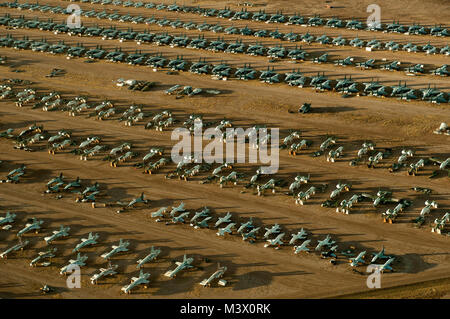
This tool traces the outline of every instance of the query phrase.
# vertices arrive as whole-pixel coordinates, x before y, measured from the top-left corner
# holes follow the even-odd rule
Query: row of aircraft
[[[278,24],[308,26],[316,27],[321,26],[336,28],[344,28],[352,30],[363,30],[402,33],[409,35],[429,35],[445,37],[450,35],[448,29],[442,26],[427,27],[415,23],[411,25],[403,25],[396,21],[384,25],[381,23],[365,23],[356,19],[344,20],[334,17],[324,19],[320,15],[316,15],[309,17],[302,16],[296,13],[293,15],[285,15],[281,10],[274,13],[268,13],[264,10],[249,12],[245,8],[240,11],[234,11],[227,7],[223,9],[209,8],[205,8],[173,4],[169,5],[164,3],[156,4],[152,2],[145,3],[141,1],[121,0],[92,0],[87,2],[94,4],[110,5],[148,9],[165,10],[170,12],[187,13],[192,13],[207,17],[216,17],[226,19],[230,21],[241,20],[251,20],[255,22],[263,22],[267,24],[273,23]],[[133,18],[130,14],[122,15],[116,12],[109,14],[105,11],[98,13],[93,9],[87,11],[81,10],[80,15],[87,17],[107,18],[112,21],[129,22],[139,23],[146,18],[139,16]],[[49,12],[63,14],[70,14],[69,10],[59,6],[54,6],[13,2],[7,2],[3,5],[21,10]]]

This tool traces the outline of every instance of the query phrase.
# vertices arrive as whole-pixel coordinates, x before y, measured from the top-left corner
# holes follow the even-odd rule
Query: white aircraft
[[[145,264],[156,259],[161,252],[161,250],[159,249],[155,249],[153,245],[151,248],[151,252],[147,256],[142,259],[140,259],[137,261],[138,265],[137,264],[137,269],[139,269],[145,265],[143,264]]]

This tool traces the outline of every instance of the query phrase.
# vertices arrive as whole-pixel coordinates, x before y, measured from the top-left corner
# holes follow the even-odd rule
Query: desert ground
[[[77,145],[90,136],[98,136],[109,149],[128,141],[137,157],[114,168],[103,160],[106,152],[83,161],[72,152],[76,145],[49,155],[46,140],[30,145],[32,152],[14,148],[14,140],[0,137],[0,178],[24,163],[27,171],[18,183],[0,183],[0,217],[9,211],[18,215],[10,230],[0,229],[0,252],[18,243],[16,234],[32,216],[44,221],[39,233],[29,232],[22,237],[30,242],[26,248],[0,260],[0,298],[442,298],[450,294],[450,236],[430,232],[433,221],[450,211],[450,177],[442,170],[433,178],[428,178],[437,167],[428,164],[414,176],[408,176],[405,169],[389,172],[403,149],[413,149],[416,155],[407,163],[431,157],[443,160],[450,157],[450,136],[432,134],[442,121],[450,124],[449,105],[367,96],[342,97],[338,92],[317,92],[310,87],[302,88],[233,79],[218,82],[209,76],[182,72],[152,71],[150,67],[100,61],[85,63],[87,59],[0,47],[0,56],[7,56],[7,63],[0,66],[0,78],[29,80],[33,83],[13,85],[17,92],[27,87],[35,88],[41,95],[55,91],[67,99],[85,95],[92,105],[108,99],[121,111],[102,122],[84,112],[74,117],[60,110],[44,112],[42,108],[18,107],[12,98],[0,99],[0,133],[12,127],[15,135],[33,124],[43,125],[48,137],[63,129],[70,131]],[[302,137],[313,142],[310,148],[294,156],[280,148],[280,169],[274,176],[262,177],[261,184],[273,178],[292,182],[297,175],[310,175],[310,182],[300,189],[327,184],[327,189],[314,195],[304,206],[296,205],[286,186],[259,197],[253,188],[243,188],[260,164],[236,164],[232,169],[245,174],[245,181],[220,187],[217,182],[201,183],[209,174],[204,172],[188,181],[164,178],[176,169],[173,163],[150,175],[133,166],[153,147],[163,147],[167,156],[175,143],[171,138],[171,130],[187,119],[190,114],[202,114],[205,121],[231,120],[234,127],[248,128],[258,124],[279,129],[281,141],[293,131],[300,131]],[[103,40],[98,37],[76,37],[33,29],[10,29],[0,25],[0,34],[74,44],[81,43],[86,47],[121,48],[128,53],[138,50],[171,58],[181,55],[190,62],[204,58],[212,64],[225,63],[235,68],[249,62],[257,71],[272,67],[279,73],[297,69],[308,75],[324,72],[333,80],[349,76],[362,83],[375,79],[387,86],[406,80],[409,87],[424,88],[430,84],[445,92],[450,93],[450,79],[429,74],[410,77],[402,71],[394,72],[313,63],[309,60],[293,64],[286,58],[270,64],[268,58],[148,44],[137,45],[134,41]],[[237,226],[252,218],[255,225],[264,228],[278,223],[288,239],[303,227],[312,241],[310,253],[293,254],[293,246],[265,247],[261,234],[253,244],[243,240],[236,232],[222,237],[216,235],[217,229],[195,229],[188,224],[159,224],[150,214],[162,207],[177,207],[182,201],[191,213],[210,207],[214,221],[229,212]],[[138,15],[236,26],[320,35],[353,37],[422,45],[430,43],[441,48],[449,44],[448,37],[438,37],[300,26],[268,25],[250,21],[237,21],[180,13],[77,2],[83,10],[107,10]],[[265,10],[271,13],[281,10],[286,14],[300,13],[304,15],[366,20],[366,7],[374,1],[274,1],[256,1],[249,11]],[[399,20],[402,24],[445,25],[450,19],[447,1],[380,1],[383,23]],[[302,46],[314,58],[328,51],[332,60],[352,56],[361,61],[371,58],[402,61],[407,65],[421,63],[429,70],[449,63],[449,56],[419,53],[380,51],[368,52],[359,48],[314,44]],[[373,206],[370,200],[357,203],[348,215],[336,212],[335,207],[321,207],[337,183],[351,183],[351,190],[338,196],[339,202],[357,193],[375,194],[380,190],[393,191],[393,197],[412,200],[413,204],[401,212],[393,224],[384,223],[381,214],[397,204]],[[353,268],[341,253],[345,250],[366,251],[368,260],[383,247],[394,257],[393,272],[382,273],[380,289],[369,289],[366,284],[368,264]],[[89,203],[77,203],[75,194],[68,192],[45,194],[47,182],[62,173],[68,182],[80,178],[84,188],[98,181],[101,190],[96,209]],[[81,250],[89,258],[81,270],[81,288],[67,289],[65,276],[59,275],[60,268],[77,255],[71,251],[90,232],[99,233],[98,245]],[[119,115],[133,103],[152,116],[169,109],[180,122],[162,132],[144,128],[150,117],[131,126],[118,121]],[[84,24],[182,34],[192,37],[202,34],[208,39],[218,38],[215,33],[109,21],[82,17]],[[135,262],[147,255],[151,246],[161,248],[161,254],[157,260],[145,265],[144,271],[151,274],[148,288],[138,287],[129,295],[121,294],[121,288],[139,273]],[[93,285],[88,278],[109,264],[100,255],[110,250],[120,239],[130,241],[129,251],[113,257],[110,263],[118,265],[118,274]],[[365,141],[373,141],[378,149],[392,149],[392,155],[369,169],[364,161],[355,167],[349,164]],[[344,146],[343,156],[331,163],[324,156],[311,157],[328,135],[336,137],[336,146]],[[221,91],[219,95],[203,94],[178,99],[163,92],[176,84]],[[335,266],[313,249],[328,234],[337,242],[339,254]],[[205,288],[198,284],[216,270],[218,262],[228,268],[224,278],[228,285]],[[115,85],[118,78],[157,82],[148,92],[133,91]],[[174,279],[163,276],[185,254],[194,258],[193,269],[182,272]],[[30,267],[31,260],[50,247],[58,249],[49,267]],[[222,9],[225,5],[239,11],[238,1],[183,1],[183,4]],[[38,12],[23,12],[1,6],[0,12],[63,21],[67,16]],[[426,200],[435,200],[440,205],[428,214],[423,225],[417,228],[411,220],[419,216]],[[47,245],[43,239],[61,226],[70,226],[70,236]],[[118,213],[121,203],[127,203],[143,192],[149,203]],[[222,35],[231,43],[238,38],[247,43],[256,43],[251,36]],[[296,44],[264,37],[261,42],[267,46]],[[304,102],[311,103],[312,113],[300,114],[296,111]],[[67,6],[67,1],[41,0],[39,4]],[[44,77],[56,68],[65,70],[65,74],[55,77]],[[52,293],[42,294],[39,289],[44,283],[54,288]],[[431,194],[416,192],[413,187],[430,188]]]

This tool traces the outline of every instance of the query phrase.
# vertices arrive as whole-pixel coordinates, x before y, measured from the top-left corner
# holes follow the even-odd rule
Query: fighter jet
[[[315,249],[317,251],[321,250],[322,247],[328,247],[336,243],[335,241],[331,240],[330,234],[329,236],[328,234],[324,240],[320,240],[319,239],[318,244]]]
[[[219,217],[214,226],[215,227],[217,228],[220,224],[225,223],[229,223],[231,222],[231,218],[232,214],[230,212],[226,212],[228,213],[223,217]]]
[[[99,273],[96,273],[90,278],[91,284],[97,284],[98,280],[101,278],[108,276],[112,276],[118,273],[117,272],[118,265],[111,265],[107,268],[100,268]]]
[[[56,239],[62,237],[67,237],[69,234],[70,227],[65,227],[62,225],[61,225],[59,230],[57,230],[53,231],[53,235],[44,238],[44,239],[47,245],[49,244]]]
[[[80,243],[72,250],[72,252],[76,252],[83,248],[87,246],[91,246],[97,244],[97,239],[98,241],[99,236],[96,232],[96,234],[93,234],[91,231],[88,236],[88,238],[82,238]]]
[[[81,256],[81,253],[78,253],[77,257],[78,258],[69,260],[69,264],[65,266],[63,266],[60,270],[60,274],[62,275],[67,274],[68,269],[71,265],[75,265],[80,267],[86,265],[85,261],[89,258],[88,257],[87,255]]]
[[[393,268],[390,266],[392,262],[393,262],[395,258],[390,258],[386,263],[379,265],[375,265],[373,266],[377,266],[379,270],[379,272],[383,273],[384,271],[388,270],[393,271]]]
[[[312,240],[307,240],[302,243],[302,244],[298,246],[294,246],[294,253],[297,254],[303,251],[308,252],[311,250],[307,247],[311,241]]]
[[[29,241],[27,240],[23,241],[19,240],[19,243],[5,250],[4,252],[0,253],[0,257],[3,258],[7,259],[8,254],[12,252],[18,251],[19,250],[23,250],[29,243]]]
[[[391,257],[384,254],[385,253],[385,249],[383,245],[381,252],[375,253],[371,254],[374,256],[371,261],[371,263],[373,263],[377,261],[379,259],[390,259]]]
[[[199,284],[203,286],[204,287],[210,287],[213,280],[223,277],[224,273],[226,272],[227,268],[226,266],[222,266],[222,268],[219,263],[217,269],[209,278],[202,280]],[[219,280],[219,285],[224,285],[226,282]]]
[[[354,58],[352,57],[346,57],[345,59],[337,60],[335,63],[335,65],[346,66],[352,65],[353,63]]]
[[[405,69],[405,71],[407,74],[407,75],[411,74],[414,75],[419,74],[423,74],[424,72],[424,65],[422,64],[417,64],[415,65],[414,65]]]
[[[217,233],[215,234],[218,236],[224,236],[226,232],[227,233],[231,234],[232,232],[232,228],[234,228],[236,224],[234,223],[229,223],[226,227],[222,228],[219,228]]]
[[[276,234],[280,233],[281,229],[281,228],[277,223],[270,228],[265,228],[266,231],[263,237],[264,239],[268,239],[268,237],[272,234]]]
[[[172,219],[172,223],[176,224],[179,223],[184,223],[185,221],[184,217],[185,218],[189,216],[190,212],[184,212],[182,213],[178,216],[174,216]]]
[[[352,267],[359,266],[360,263],[363,264],[365,263],[364,258],[366,251],[362,251],[364,252],[359,253],[357,257],[354,258],[350,258],[350,264]]]
[[[138,264],[136,268],[138,269],[142,268],[145,264],[156,259],[159,255],[161,253],[161,249],[155,249],[153,245],[150,252],[148,255],[141,259],[137,260],[137,264]]]
[[[20,230],[17,234],[17,237],[20,237],[26,233],[30,231],[35,230],[35,231],[37,234],[39,230],[44,221],[42,220],[37,220],[36,218],[32,218],[32,220],[31,222],[26,224],[24,228]]]
[[[109,259],[113,256],[120,252],[126,252],[128,251],[129,241],[123,241],[121,238],[118,245],[114,245],[112,246],[112,250],[108,252],[101,255],[101,257],[105,259]]]
[[[398,71],[400,70],[400,66],[401,62],[397,61],[393,61],[393,62],[388,63],[380,66],[380,69],[382,70],[395,71],[393,70]]]
[[[6,213],[5,217],[0,217],[0,226],[6,224],[10,224],[14,223],[16,215],[15,213],[6,212]]]
[[[362,69],[372,69],[374,66],[375,59],[370,59],[364,62],[362,62],[356,63],[356,67],[360,67]]]
[[[124,293],[131,294],[131,290],[135,287],[139,285],[144,284],[144,288],[147,288],[147,285],[149,282],[148,278],[150,277],[150,273],[144,273],[142,269],[141,268],[139,275],[139,277],[133,277],[131,278],[131,282],[130,284],[123,287],[121,289]]]
[[[347,42],[347,40],[341,36],[339,36],[335,38],[334,37],[331,43],[334,45],[339,46],[345,46]]]
[[[296,234],[291,234],[291,238],[292,237],[289,243],[289,245],[293,245],[297,240],[302,240],[307,238],[307,233],[303,228]]]
[[[248,239],[255,240],[256,238],[256,234],[259,232],[260,228],[261,227],[257,227],[250,230],[246,233],[242,232],[242,238],[244,241]]]
[[[174,263],[178,266],[173,270],[171,272],[170,270],[165,273],[164,275],[167,277],[171,278],[175,278],[178,272],[185,269],[193,268],[193,266],[191,265],[193,261],[193,258],[187,258],[186,254],[185,254],[182,262],[178,262]]]
[[[328,60],[328,53],[326,53],[322,55],[313,59],[313,63],[319,63],[317,64],[326,63]]]
[[[283,246],[283,242],[282,240],[285,234],[286,233],[280,233],[282,234],[278,234],[276,238],[272,239],[268,239],[266,240],[267,242],[264,246],[264,247],[277,246],[276,249],[279,249],[282,244]]]
[[[431,71],[431,74],[435,75],[444,76],[449,76],[450,74],[450,70],[447,69],[448,65],[446,64],[445,64],[440,67]]]
[[[169,215],[172,217],[174,217],[177,212],[184,212],[185,210],[185,206],[184,202],[182,202],[176,207],[172,207],[172,209]]]
[[[55,253],[57,250],[57,248],[51,248],[50,250],[44,251],[39,252],[37,257],[33,259],[30,263],[30,267],[36,266],[40,263],[43,266],[47,266],[51,264],[51,258],[55,257]],[[45,262],[41,262],[42,260],[46,260],[44,259],[49,259],[49,261]]]
[[[137,198],[132,200],[126,207],[128,208],[133,207],[137,204],[140,203],[148,204],[148,201],[150,200],[144,199],[144,192],[142,192],[140,196],[140,197]]]
[[[205,207],[203,207],[205,208],[198,212],[195,212],[193,217],[190,220],[190,226],[194,226],[197,219],[201,217],[205,217],[209,216],[210,210],[209,208]]]

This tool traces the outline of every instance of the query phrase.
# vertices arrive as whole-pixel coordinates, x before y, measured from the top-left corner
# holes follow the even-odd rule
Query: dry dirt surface
[[[44,221],[39,233],[29,232],[22,237],[30,242],[26,248],[0,260],[0,298],[329,298],[441,298],[450,294],[450,237],[430,232],[433,221],[450,211],[450,179],[444,170],[429,179],[436,166],[427,164],[416,176],[408,176],[404,168],[391,174],[388,169],[405,148],[416,151],[409,163],[431,157],[443,160],[450,157],[450,136],[432,134],[442,121],[450,124],[449,104],[436,105],[427,102],[358,96],[344,98],[337,92],[316,93],[313,89],[232,79],[220,81],[187,72],[168,74],[165,69],[155,72],[146,67],[100,61],[85,64],[85,58],[68,59],[64,56],[0,47],[0,56],[7,56],[7,63],[0,66],[0,78],[29,80],[33,84],[12,86],[16,92],[30,86],[42,95],[56,90],[66,99],[84,95],[92,105],[106,99],[112,101],[120,112],[103,122],[85,112],[73,117],[60,110],[46,112],[29,104],[19,108],[11,98],[0,100],[0,133],[12,127],[15,135],[33,124],[43,125],[48,137],[63,129],[69,130],[78,145],[89,136],[98,136],[108,149],[129,141],[137,157],[114,168],[104,161],[107,151],[83,161],[72,152],[73,145],[53,155],[48,153],[46,140],[30,145],[32,152],[14,148],[14,139],[0,138],[0,178],[24,163],[27,171],[18,183],[0,183],[0,217],[10,210],[18,216],[10,230],[0,229],[0,252],[18,243],[17,234],[33,216]],[[285,186],[259,197],[253,188],[243,188],[259,166],[255,164],[236,164],[233,170],[244,173],[246,180],[220,188],[218,182],[200,183],[211,173],[202,173],[188,181],[164,178],[176,168],[172,163],[153,174],[143,174],[143,169],[134,167],[151,147],[163,147],[167,157],[175,142],[171,138],[171,129],[182,124],[193,113],[203,115],[205,121],[232,120],[234,127],[247,128],[257,124],[279,129],[281,140],[295,130],[314,143],[295,157],[280,149],[280,170],[273,176],[262,177],[260,184],[274,178],[291,183],[297,175],[310,175],[310,183],[302,186],[302,192],[313,186],[329,185],[325,192],[318,192],[303,206],[297,205]],[[446,93],[450,88],[448,77],[425,76],[409,77],[403,72],[386,72],[303,62],[293,65],[285,60],[270,64],[267,58],[175,48],[96,38],[76,37],[36,30],[9,30],[0,25],[0,33],[75,44],[80,43],[92,48],[99,44],[106,48],[121,47],[129,53],[137,49],[153,54],[160,52],[171,58],[181,55],[190,61],[197,61],[200,57],[211,63],[225,62],[235,67],[248,63],[260,70],[273,65],[278,72],[299,68],[307,74],[322,71],[334,79],[349,75],[361,82],[376,78],[389,85],[406,80],[411,87],[422,88],[430,83]],[[264,9],[268,12],[299,13],[314,16],[366,19],[366,6],[374,1],[275,1],[255,1],[249,12]],[[398,20],[405,24],[419,23],[430,26],[450,21],[447,1],[380,1],[383,22]],[[370,201],[358,202],[348,215],[336,212],[334,207],[320,207],[340,182],[351,184],[351,190],[338,196],[338,202],[358,193],[376,194],[379,189],[393,191],[393,197],[412,200],[413,204],[402,212],[393,224],[384,223],[381,214],[396,204],[373,206]],[[263,230],[254,243],[242,240],[235,228],[231,235],[217,236],[213,223],[229,211],[237,226],[251,219],[262,229],[279,223],[287,241],[280,249],[264,248]],[[311,45],[305,49],[317,56],[328,51],[340,58],[348,56],[394,60],[436,66],[448,63],[449,56],[380,51],[373,53],[354,48]],[[195,229],[187,223],[167,225],[152,218],[150,214],[162,207],[178,206],[182,201],[191,215],[206,206],[212,211],[211,229]],[[75,194],[68,192],[45,194],[46,183],[62,172],[67,182],[80,178],[83,188],[98,181],[100,192],[96,209],[89,203],[77,203]],[[161,132],[143,128],[151,116],[130,127],[119,121],[119,114],[133,104],[142,105],[145,113],[154,115],[168,109],[180,123]],[[76,256],[71,249],[91,232],[99,234],[98,244],[81,250],[89,258],[81,271],[81,288],[69,289],[58,270]],[[311,33],[390,40],[447,46],[448,38],[319,28],[308,28]],[[366,284],[368,260],[383,247],[395,258],[392,271],[381,276],[381,289],[369,289]],[[129,295],[121,294],[121,288],[139,273],[135,262],[148,254],[152,245],[163,251],[157,260],[145,265],[144,271],[151,273],[148,288],[138,287]],[[354,167],[349,165],[364,141],[374,141],[378,150],[390,148],[393,154],[371,170],[365,161]],[[110,250],[120,239],[130,241],[129,251],[113,257],[110,263],[118,265],[118,274],[92,285],[89,278],[109,263],[99,256]],[[344,146],[344,155],[332,164],[323,156],[311,157],[327,136],[336,136],[337,146]],[[222,91],[219,95],[200,95],[178,99],[163,92],[175,84]],[[79,4],[84,9],[108,10],[152,16],[177,18],[177,13],[91,4]],[[295,255],[288,241],[302,227],[310,234],[312,252]],[[313,249],[328,234],[336,241],[338,256],[335,266]],[[152,81],[157,85],[148,92],[132,91],[114,84],[118,78]],[[198,284],[217,270],[217,262],[229,268],[223,277],[228,285],[205,288]],[[174,280],[163,275],[185,255],[194,258],[193,269],[181,272]],[[49,267],[29,267],[30,260],[49,247],[58,249]],[[366,265],[352,268],[342,250],[367,251]],[[440,205],[430,213],[420,228],[410,221],[418,216],[426,200],[435,200]],[[238,1],[183,1],[187,5],[221,8],[227,5],[239,11]],[[70,226],[70,236],[47,245],[43,239],[61,226]],[[149,203],[117,213],[121,206],[143,193]],[[181,20],[232,23],[219,19],[179,13]],[[270,29],[306,33],[306,27],[269,25]],[[303,102],[311,102],[314,112],[302,115],[296,112]],[[157,32],[169,31],[194,36],[200,32],[154,27]],[[234,25],[262,29],[266,24],[240,21]],[[38,12],[23,12],[28,17],[52,18],[56,15]],[[51,78],[45,77],[53,68],[64,69],[66,74]],[[70,2],[43,0],[39,4],[67,6]],[[87,24],[114,25],[108,21],[85,18]],[[54,293],[42,294],[38,288],[45,284],[55,288]],[[423,187],[433,190],[429,196],[415,191],[411,187]],[[143,30],[146,26],[120,23],[119,27]],[[2,12],[18,15],[17,10],[1,8]],[[254,38],[241,36],[246,43],[255,42]],[[279,41],[264,39],[266,45],[274,45]],[[217,38],[215,34],[205,32],[207,38]]]

